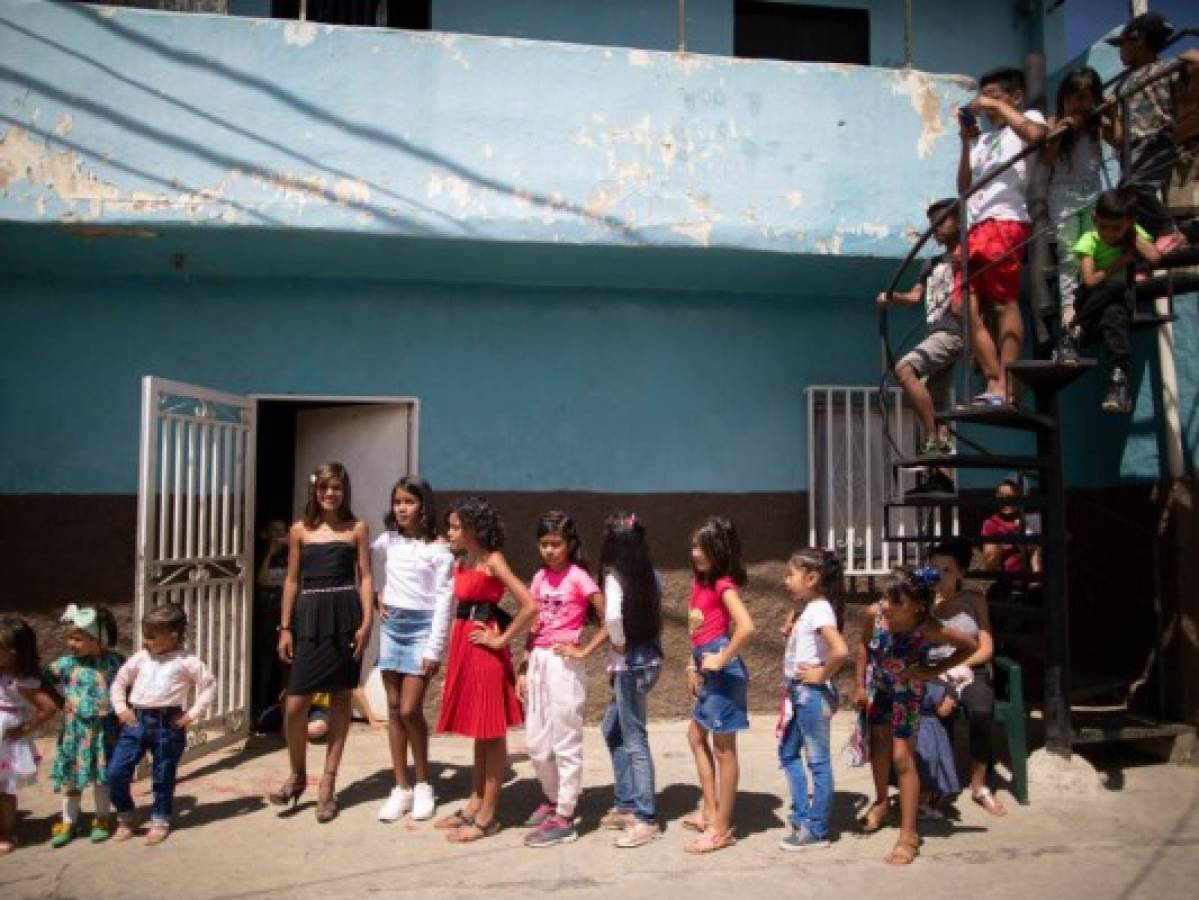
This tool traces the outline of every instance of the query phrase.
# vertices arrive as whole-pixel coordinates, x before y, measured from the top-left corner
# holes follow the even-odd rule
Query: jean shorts
[[[409,675],[423,675],[423,656],[431,634],[433,618],[433,611],[401,609],[392,607],[381,623],[378,666],[381,671],[391,671]]]
[[[736,657],[720,671],[711,673],[700,671],[701,683],[700,692],[693,711],[693,719],[705,729],[714,733],[735,733],[749,728],[747,696],[748,680],[748,671],[741,657]],[[693,649],[693,660],[696,666],[700,666],[703,655],[721,652],[729,643],[728,637],[722,637]]]

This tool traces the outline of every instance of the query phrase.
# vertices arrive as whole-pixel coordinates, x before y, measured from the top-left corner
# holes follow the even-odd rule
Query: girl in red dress
[[[482,498],[470,497],[454,502],[447,515],[447,537],[452,550],[460,557],[454,572],[455,618],[450,640],[449,657],[437,730],[475,739],[471,794],[466,806],[436,823],[439,828],[450,829],[447,839],[461,844],[494,835],[500,828],[497,814],[501,783],[507,766],[506,729],[523,723],[523,711],[515,691],[515,676],[508,644],[530,625],[536,614],[536,605],[522,581],[514,575],[501,551],[505,534],[498,513]],[[521,608],[514,619],[498,607],[506,590],[512,593]]]

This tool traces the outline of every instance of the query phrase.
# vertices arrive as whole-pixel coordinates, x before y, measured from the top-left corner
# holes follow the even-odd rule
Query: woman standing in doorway
[[[340,463],[332,462],[320,466],[310,477],[309,495],[303,519],[290,527],[288,538],[288,567],[284,586],[278,644],[279,657],[291,666],[284,712],[284,724],[292,772],[280,789],[267,798],[274,804],[295,804],[306,788],[307,719],[313,693],[330,693],[330,720],[325,765],[319,787],[315,818],[324,823],[336,817],[335,779],[349,729],[351,693],[359,684],[361,655],[370,635],[372,591],[368,526],[355,518],[351,510],[351,486],[348,472]]]

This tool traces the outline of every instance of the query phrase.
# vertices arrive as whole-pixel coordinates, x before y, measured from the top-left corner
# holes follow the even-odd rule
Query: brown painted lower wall
[[[44,611],[78,599],[114,604],[132,601],[136,526],[136,497],[129,495],[0,495],[0,565],[5,574],[0,592],[0,610]],[[486,492],[506,521],[507,553],[515,571],[530,578],[538,566],[535,538],[536,519],[548,509],[563,509],[575,516],[592,559],[597,555],[604,516],[617,509],[634,511],[646,522],[658,564],[665,568],[688,567],[689,532],[713,512],[731,517],[738,526],[749,562],[779,559],[807,540],[807,493],[798,492],[739,494],[685,493],[657,494],[621,494],[578,492]],[[470,491],[446,490],[438,494],[439,507]]]

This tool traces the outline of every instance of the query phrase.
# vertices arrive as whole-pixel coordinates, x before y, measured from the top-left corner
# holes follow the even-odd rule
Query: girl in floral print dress
[[[80,607],[70,604],[61,619],[67,630],[66,641],[69,652],[49,665],[44,672],[45,680],[64,698],[64,720],[50,774],[53,791],[63,793],[62,821],[53,827],[52,847],[63,847],[74,839],[81,812],[81,794],[89,784],[93,786],[95,813],[89,833],[91,842],[103,842],[111,836],[112,827],[107,770],[120,726],[109,699],[109,688],[125,658],[111,648],[116,640],[116,623],[110,612],[102,607]]]
[[[927,567],[916,569],[901,568],[885,588],[881,600],[867,608],[862,624],[862,646],[856,662],[857,684],[856,705],[864,711],[870,727],[869,737],[872,772],[877,798],[857,824],[863,833],[872,833],[883,828],[889,812],[889,783],[893,765],[899,787],[900,835],[885,861],[893,865],[909,865],[919,853],[917,818],[920,786],[915,757],[915,743],[924,682],[935,678],[964,661],[977,647],[975,640],[942,624],[930,614],[940,570]],[[936,645],[948,645],[956,649],[953,654],[933,665],[926,663],[925,651]]]

